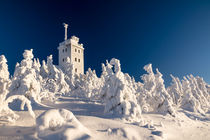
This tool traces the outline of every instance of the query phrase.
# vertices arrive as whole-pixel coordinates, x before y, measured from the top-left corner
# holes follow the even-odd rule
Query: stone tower
[[[79,38],[75,36],[72,36],[69,40],[67,37],[67,29],[68,25],[66,24],[64,24],[65,30],[65,37],[63,42],[59,43],[58,52],[59,50],[59,65],[62,69],[65,64],[65,61],[67,61],[67,58],[68,56],[73,64],[74,68],[73,72],[76,74],[84,74],[84,51],[83,44],[80,44],[79,42]]]

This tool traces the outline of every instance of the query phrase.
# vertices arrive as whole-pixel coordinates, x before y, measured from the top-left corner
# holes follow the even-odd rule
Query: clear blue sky
[[[127,1],[117,0],[94,0],[84,1],[75,0],[64,1],[60,0],[56,2],[51,0],[47,1],[36,0],[32,2],[27,0],[21,1],[0,0],[0,54],[4,54],[8,60],[9,70],[13,73],[16,62],[22,61],[22,54],[25,49],[33,48],[35,57],[37,57],[41,60],[46,59],[47,55],[53,54],[54,58],[54,63],[57,64],[57,49],[59,42],[63,41],[64,33],[63,22],[67,23],[70,25],[68,36],[75,35],[80,38],[80,42],[84,44],[85,52],[85,71],[89,67],[96,70],[99,75],[101,71],[101,63],[107,59],[109,60],[113,57],[120,59],[122,67],[122,71],[128,73],[138,81],[140,76],[145,73],[142,67],[149,63],[153,63],[153,68],[158,68],[163,75],[167,83],[171,80],[169,74],[180,77],[189,74],[202,76],[210,84],[210,1],[164,1],[156,0],[152,1],[148,0],[143,1],[139,0],[134,1],[132,0]]]

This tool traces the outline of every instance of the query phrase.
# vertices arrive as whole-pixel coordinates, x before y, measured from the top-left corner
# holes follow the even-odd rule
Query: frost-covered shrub
[[[88,137],[90,137],[90,133],[88,129],[81,124],[76,118],[72,112],[65,109],[51,109],[41,114],[36,120],[36,129],[38,137],[44,139],[80,139],[85,136]]]
[[[179,107],[187,110],[204,114],[210,110],[210,96],[208,91],[206,82],[200,77],[199,76],[195,77],[191,75],[190,76],[184,77],[184,78],[181,83],[179,79],[172,76],[172,79],[173,81],[170,87],[168,87],[168,91],[172,97],[174,101],[177,105]]]
[[[141,107],[138,105],[135,94],[135,90],[133,86],[131,81],[131,77],[127,74],[125,74],[121,72],[120,61],[116,59],[113,58],[110,62],[109,64],[108,61],[106,65],[103,69],[105,70],[103,72],[105,81],[104,86],[103,86],[101,95],[105,105],[105,113],[108,112],[112,112],[122,116],[124,118],[130,121],[140,121],[141,119]],[[113,72],[112,67],[114,67],[114,71]]]
[[[165,87],[163,77],[162,79],[162,74],[156,68],[156,74],[153,73],[152,66],[153,65],[149,64],[145,66],[144,67],[145,71],[147,71],[147,74],[144,74],[141,78],[143,81],[143,85],[141,84],[138,89],[139,94],[138,95],[139,104],[142,106],[144,111],[147,112],[166,113],[168,113],[172,115],[173,116],[175,115],[175,111],[173,105],[173,101],[169,94],[168,93]]]

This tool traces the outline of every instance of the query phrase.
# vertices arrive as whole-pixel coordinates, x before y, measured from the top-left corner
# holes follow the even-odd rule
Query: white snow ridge
[[[14,75],[10,75],[8,68],[7,61],[4,55],[0,55],[0,139],[13,140],[21,139],[48,140],[108,140],[157,140],[161,139],[170,140],[183,140],[188,139],[195,140],[199,139],[206,140],[210,140],[210,86],[201,77],[190,75],[185,77],[181,80],[177,77],[171,75],[172,79],[170,86],[166,87],[161,72],[157,69],[153,71],[151,63],[143,67],[147,73],[141,76],[142,82],[137,81],[128,74],[122,71],[120,61],[114,58],[102,65],[102,72],[100,76],[97,76],[96,71],[90,68],[84,73],[75,73],[75,68],[69,56],[66,58],[62,68],[53,64],[53,55],[47,56],[47,61],[43,60],[41,65],[38,58],[34,58],[33,49],[25,50],[23,54],[23,60],[16,64]]]

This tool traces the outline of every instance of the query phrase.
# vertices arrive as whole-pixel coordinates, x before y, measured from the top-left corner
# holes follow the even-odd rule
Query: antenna
[[[64,40],[67,40],[67,32],[68,24],[64,23],[63,23],[65,30],[65,36]]]

